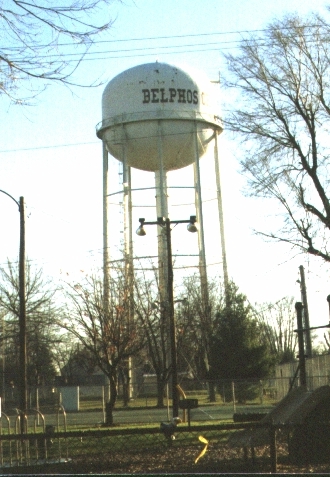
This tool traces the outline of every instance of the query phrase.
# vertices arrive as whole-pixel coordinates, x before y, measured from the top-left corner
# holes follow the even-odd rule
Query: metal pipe
[[[124,211],[124,232],[125,266],[125,278],[128,295],[129,304],[128,305],[128,327],[134,318],[134,300],[133,279],[134,275],[133,262],[133,246],[132,223],[132,204],[131,169],[127,163],[127,154],[126,141],[123,142],[123,171]],[[130,355],[128,359],[128,398],[133,398],[133,389],[132,385],[133,377],[133,359]],[[125,137],[125,128],[123,125],[123,131]]]
[[[195,197],[196,211],[197,221],[199,225],[198,232],[199,256],[199,269],[200,273],[201,283],[202,298],[205,309],[208,309],[209,298],[208,293],[208,282],[207,277],[206,256],[205,251],[204,228],[203,220],[202,201],[201,182],[200,171],[199,156],[198,137],[198,133],[197,122],[195,128],[195,132],[194,136],[195,142],[195,151],[194,174],[195,193]]]
[[[222,195],[221,190],[220,171],[219,162],[217,132],[215,129],[214,134],[214,139],[215,143],[214,150],[214,156],[215,170],[217,193],[218,211],[219,217],[220,231],[220,235],[222,254],[223,272],[225,292],[226,296],[227,296],[229,285],[228,271],[225,241],[224,222],[223,212]]]
[[[105,310],[107,310],[109,305],[109,259],[108,236],[108,198],[107,200],[108,192],[108,152],[106,147],[106,143],[102,140],[103,152],[103,305]]]
[[[156,201],[156,209],[157,217],[161,217],[168,218],[167,184],[167,176],[164,170],[163,157],[163,139],[161,125],[161,121],[158,121],[158,169],[155,173]],[[167,291],[168,271],[167,262],[168,264],[166,234],[164,229],[159,226],[158,229],[158,260],[159,290],[160,302],[164,303],[168,300]]]

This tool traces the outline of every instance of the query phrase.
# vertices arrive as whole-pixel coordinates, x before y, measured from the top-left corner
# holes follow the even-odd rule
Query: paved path
[[[161,409],[150,408],[148,409],[129,409],[123,410],[119,409],[114,411],[114,422],[120,424],[126,424],[151,423],[158,424],[161,422],[167,422],[171,417],[171,409],[167,410],[167,408]],[[234,410],[232,405],[222,405],[218,405],[202,406],[196,409],[191,410],[191,422],[216,421],[227,419],[232,419]],[[67,425],[71,428],[75,426],[79,427],[87,425],[97,428],[103,421],[103,414],[101,411],[95,412],[88,412],[81,411],[77,412],[70,412],[66,413],[66,419]],[[57,425],[57,419],[59,419],[59,424],[61,431],[64,426],[63,414],[47,414],[45,417],[45,424]],[[272,407],[252,406],[236,406],[236,412],[267,412]],[[29,426],[33,425],[33,418],[29,420]],[[182,416],[182,410],[179,415]]]

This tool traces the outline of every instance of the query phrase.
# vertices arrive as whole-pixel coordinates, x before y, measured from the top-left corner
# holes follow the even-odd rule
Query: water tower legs
[[[161,121],[158,121],[158,169],[155,173],[156,204],[156,209],[157,217],[161,217],[168,218],[168,204],[167,181],[167,175],[164,169],[163,158],[163,137]],[[168,292],[167,288],[168,278],[168,269],[167,265],[168,261],[167,254],[167,239],[165,231],[162,227],[158,226],[158,252],[159,288],[160,302],[163,304],[167,303],[168,299]]]
[[[124,145],[123,150],[123,196],[124,218],[124,246],[125,268],[125,278],[126,288],[128,295],[128,325],[134,321],[134,283],[133,248],[132,225],[132,205],[131,168],[127,165],[126,156],[126,149]],[[131,399],[134,397],[134,357],[128,357],[128,367],[127,371],[128,375],[128,398]]]
[[[131,182],[131,168],[127,164],[125,159],[123,165],[123,196],[124,218],[124,246],[125,268],[125,272],[126,280],[130,283],[129,290],[132,286],[133,270],[133,248],[132,225],[132,205]]]
[[[163,228],[157,225],[158,251],[158,258],[159,280],[159,286],[160,302],[167,302],[167,279],[168,275],[167,270],[167,246],[166,235]],[[161,217],[168,218],[167,188],[167,180],[166,173],[162,173],[158,170],[155,174],[156,203],[157,217]]]
[[[104,301],[103,305],[104,309],[107,309],[109,304],[109,258],[108,235],[108,152],[106,147],[106,143],[102,140],[103,154],[103,301]]]
[[[225,242],[224,221],[223,214],[222,195],[221,191],[220,170],[219,164],[218,145],[218,133],[215,129],[214,134],[214,159],[215,169],[216,183],[217,193],[218,211],[220,230],[220,235],[222,254],[223,278],[226,297],[228,292],[229,287],[229,283],[226,252]]]
[[[199,157],[199,138],[198,131],[196,123],[195,134],[194,133],[195,141],[195,151],[194,174],[195,199],[196,213],[197,221],[199,225],[198,230],[199,261],[199,268],[201,284],[201,291],[203,304],[207,310],[209,302],[208,286],[207,273],[206,260],[203,219],[202,200],[201,183]]]

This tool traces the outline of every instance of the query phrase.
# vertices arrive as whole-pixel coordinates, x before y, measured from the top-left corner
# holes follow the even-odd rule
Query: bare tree
[[[208,380],[210,343],[214,329],[214,315],[219,303],[217,294],[218,288],[215,282],[209,285],[209,291],[210,301],[207,309],[203,300],[200,279],[196,274],[185,278],[183,284],[176,286],[175,311],[175,327],[176,335],[177,367],[179,374],[183,373],[201,380]],[[164,407],[165,386],[169,381],[171,374],[171,354],[169,330],[169,314],[168,303],[161,301],[162,294],[160,290],[157,273],[155,269],[153,279],[145,273],[141,273],[139,279],[135,283],[135,317],[140,325],[146,340],[147,356],[156,376],[157,384],[157,407]],[[215,400],[215,388],[210,381],[210,394],[211,400]]]
[[[15,0],[7,0],[0,6],[0,23],[2,34],[2,40],[0,48],[0,92],[6,95],[14,102],[21,103],[35,97],[41,86],[45,87],[52,81],[60,82],[68,85],[77,84],[73,76],[76,70],[92,45],[95,37],[110,27],[112,23],[107,6],[111,4],[114,0],[79,0],[61,1],[47,0],[47,2],[40,0],[31,1]],[[22,88],[29,90],[29,97],[22,97]],[[104,21],[99,24],[96,16],[102,12]]]
[[[64,320],[61,324],[67,331],[71,332],[94,357],[98,367],[102,370],[109,380],[110,396],[106,406],[106,425],[113,425],[113,413],[118,393],[118,373],[120,366],[126,365],[128,359],[139,351],[143,345],[143,340],[138,327],[131,317],[130,311],[131,303],[124,275],[119,274],[111,277],[109,281],[109,296],[107,301],[104,300],[103,289],[103,282],[95,277],[86,277],[82,283],[72,285],[68,284],[66,290],[66,295],[68,299],[68,309]]]
[[[245,149],[242,165],[249,178],[249,194],[259,197],[275,199],[282,208],[283,223],[279,231],[261,232],[267,237],[289,243],[299,250],[319,257],[330,262],[329,240],[330,226],[330,204],[328,190],[330,175],[329,162],[330,148],[328,139],[330,114],[330,57],[329,26],[324,19],[315,14],[304,20],[293,14],[272,22],[263,34],[243,40],[238,54],[226,55],[230,73],[226,84],[242,94],[225,120],[228,129],[241,135]]]
[[[159,291],[157,274],[155,273],[154,280],[148,280],[144,274],[135,283],[134,298],[135,296],[135,317],[145,337],[147,348],[146,355],[156,375],[157,385],[157,407],[162,408],[164,405],[164,393],[166,385],[169,379],[171,369],[169,360],[170,352],[168,313],[166,311],[166,304],[159,301]]]
[[[270,303],[261,305],[259,309],[255,309],[255,316],[259,324],[260,342],[267,342],[272,355],[274,356],[277,364],[282,364],[293,361],[297,352],[297,335],[294,331],[296,323],[296,315],[293,297],[286,297],[274,304]]]
[[[60,340],[58,329],[55,324],[56,316],[59,312],[54,300],[56,289],[51,281],[44,278],[42,269],[34,269],[28,260],[26,266],[26,311],[27,333],[28,383],[36,385],[41,384],[54,377],[54,366],[52,350]],[[19,315],[20,311],[19,294],[19,280],[18,265],[8,260],[6,266],[0,267],[0,312],[4,314],[5,324],[1,339],[6,341],[6,348],[12,357],[7,359],[7,368],[11,364],[13,376],[17,379],[19,339]],[[44,366],[48,359],[48,367]],[[49,370],[50,376],[45,376]]]

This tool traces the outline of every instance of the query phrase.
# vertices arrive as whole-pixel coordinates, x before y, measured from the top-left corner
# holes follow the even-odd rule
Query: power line
[[[116,43],[147,41],[166,40],[170,39],[183,38],[191,38],[211,36],[226,35],[235,34],[252,33],[263,32],[268,30],[266,29],[261,29],[259,30],[243,30],[224,32],[202,33],[189,34],[181,35],[175,35],[163,36],[149,37],[131,38],[123,39],[101,40],[97,40],[93,42],[93,45],[115,43]],[[16,51],[20,52],[22,49],[21,47],[9,46],[2,49],[2,51]],[[48,43],[43,45],[36,45],[34,49],[40,49],[44,48],[49,47]],[[72,46],[72,43],[59,43],[57,46],[61,47],[66,46]]]
[[[141,51],[154,50],[176,48],[194,47],[201,46],[210,46],[226,44],[239,43],[243,40],[231,40],[233,41],[218,42],[196,43],[187,44],[179,45],[181,44],[169,45],[161,45],[145,47],[133,48],[115,50],[97,51],[91,51],[87,52],[84,56],[85,61],[87,56],[114,53],[118,54],[121,53],[125,53],[129,52],[131,53]],[[76,56],[80,58],[82,53],[67,53],[64,57],[72,57]],[[62,55],[58,54],[56,55],[38,56],[39,60],[40,59],[55,57],[56,58]],[[11,58],[12,61],[15,61],[15,59]],[[20,59],[16,61],[21,61]]]
[[[68,147],[84,145],[101,144],[101,141],[93,141],[89,142],[68,143],[57,145],[38,146],[34,147],[27,148],[13,149],[0,150],[0,153],[5,153],[36,150],[44,149],[48,149],[64,147]],[[155,135],[139,136],[131,136],[128,140],[142,139],[157,138],[158,136],[156,133]],[[171,133],[163,134],[164,137],[176,136],[190,134],[189,132],[177,132]],[[205,127],[199,131],[205,130],[209,130],[209,127]]]
[[[151,37],[129,38],[116,39],[106,40],[95,40],[92,45],[113,43],[134,42],[145,41],[174,39],[181,38],[194,38],[215,36],[234,35],[262,33],[269,31],[269,28],[265,28],[263,29],[239,30],[235,30],[218,32],[214,32],[196,33],[177,35],[159,36]],[[22,47],[9,46],[1,51],[21,51]],[[303,28],[315,28],[321,26],[318,24],[307,24],[300,27]],[[49,47],[49,44],[45,44],[43,45],[37,45],[34,47],[40,49],[44,48]],[[72,46],[72,43],[59,43],[57,46],[61,47],[64,46]],[[293,29],[293,27],[287,26],[289,27],[276,28],[281,31]]]
[[[4,150],[0,150],[0,153],[7,153],[25,151],[31,151],[45,149],[49,149],[65,147],[77,146],[86,145],[96,144],[100,144],[100,141],[93,141],[89,142],[69,143],[56,145],[40,146],[32,147],[28,148],[10,149]]]
[[[164,46],[160,45],[148,47],[123,49],[108,51],[89,51],[84,54],[84,61],[92,61],[114,59],[118,58],[145,57],[150,56],[152,49],[156,54],[169,55],[195,53],[210,51],[222,51],[240,47],[247,40],[243,38],[238,40],[224,41],[192,44],[176,45],[168,45]],[[69,62],[80,62],[82,53],[72,53],[60,54],[60,53],[56,55],[38,56],[39,60],[54,58],[58,58],[58,61],[62,61],[64,58],[76,56],[79,58],[69,60]],[[30,67],[30,61],[29,57],[26,61],[18,59],[16,60],[11,57],[11,61],[14,65],[16,62],[21,65],[25,63]],[[263,38],[254,38],[254,40],[260,47],[265,40],[264,38]],[[187,50],[178,50],[176,49],[186,48],[194,48]],[[206,48],[198,49],[195,48],[199,46],[203,46]],[[161,50],[172,50],[170,51],[160,51]],[[145,53],[136,53],[142,51]],[[107,55],[105,56],[97,56],[99,55]],[[112,53],[112,56],[107,56]],[[212,46],[217,45],[216,48]]]

